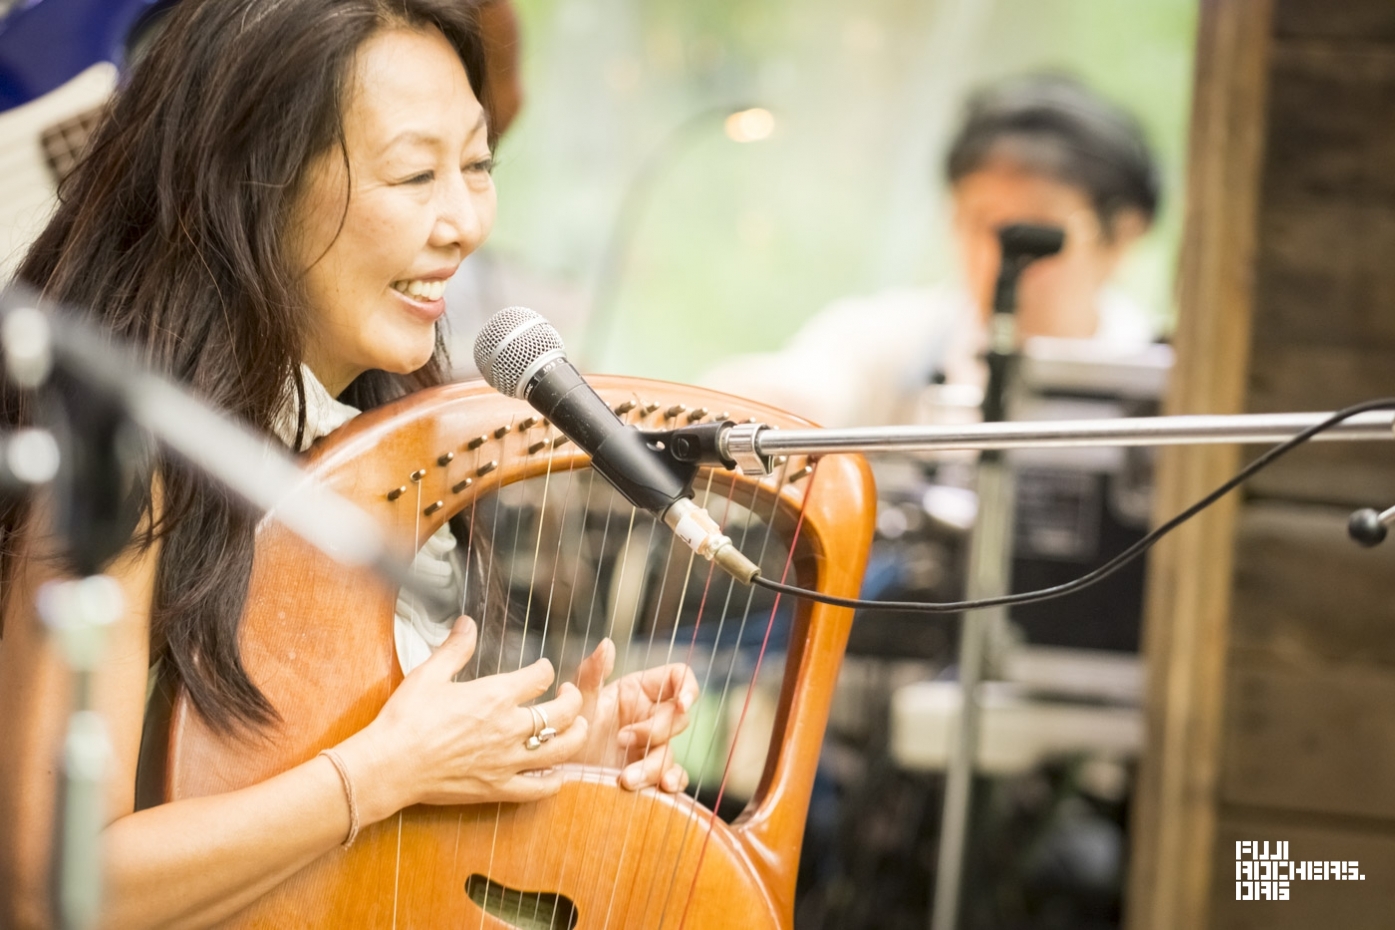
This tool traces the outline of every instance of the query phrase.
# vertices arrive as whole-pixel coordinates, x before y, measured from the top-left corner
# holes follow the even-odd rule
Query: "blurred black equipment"
[[[1148,448],[1105,448],[1021,449],[1010,453],[1016,479],[1016,520],[1013,537],[1012,591],[1029,591],[1066,582],[1104,564],[1109,558],[1141,539],[1150,528],[1153,454]],[[1021,365],[1020,392],[1012,411],[1015,419],[1033,421],[1104,419],[1151,416],[1159,410],[1172,360],[1171,348],[1161,344],[1123,353],[1092,341],[1029,339]],[[1014,606],[1011,619],[1029,643],[1134,653],[1138,650],[1146,566],[1141,560],[1069,600]]]

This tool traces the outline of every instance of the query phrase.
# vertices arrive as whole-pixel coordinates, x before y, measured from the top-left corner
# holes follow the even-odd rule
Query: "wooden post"
[[[1147,735],[1134,817],[1126,919],[1129,930],[1201,930],[1207,926],[1212,875],[1236,506],[1233,496],[1182,527],[1153,552],[1143,639],[1147,665]],[[1167,406],[1170,413],[1234,413],[1243,410],[1247,373],[1272,9],[1271,0],[1203,0],[1198,31],[1176,344],[1177,360]],[[1237,467],[1240,452],[1234,446],[1168,450],[1161,458],[1156,495],[1156,515],[1169,517],[1225,480]]]

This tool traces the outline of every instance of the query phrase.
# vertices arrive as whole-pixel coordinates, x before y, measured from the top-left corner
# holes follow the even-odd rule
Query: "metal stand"
[[[956,746],[948,768],[931,917],[931,930],[954,930],[958,923],[971,820],[973,783],[981,717],[978,693],[993,638],[1006,630],[1007,608],[1000,607],[968,612],[961,627],[958,667],[961,697]],[[981,412],[985,423],[1005,421],[1017,363],[1016,288],[1022,272],[1034,261],[1061,251],[1065,233],[1059,228],[1017,224],[998,230],[1001,258],[989,328],[989,344],[986,360],[988,375]],[[993,597],[1009,592],[1014,501],[1012,474],[1002,453],[994,449],[980,456],[977,479],[979,512],[971,544],[967,592],[970,599]]]
[[[1285,441],[1333,416],[1331,411],[1302,413],[1168,416],[1082,420],[985,423],[960,426],[901,426],[830,429],[772,429],[762,424],[728,425],[714,441],[718,449],[730,451],[745,474],[770,474],[758,464],[778,455],[964,450],[1002,450],[1023,448],[1146,447],[1209,444],[1275,443]],[[1313,437],[1312,442],[1395,440],[1395,413],[1380,411],[1358,414]],[[740,444],[752,451],[740,456],[733,454]]]
[[[125,606],[120,586],[107,575],[92,575],[80,580],[47,583],[39,592],[38,613],[57,641],[72,674],[74,699],[63,748],[63,762],[59,788],[61,819],[58,834],[55,907],[62,930],[89,930],[98,924],[102,901],[102,862],[100,836],[104,823],[104,791],[113,751],[103,717],[94,709],[93,690],[94,677],[104,654],[107,628],[119,619]]]
[[[982,714],[978,698],[979,685],[984,678],[991,642],[1007,625],[1007,608],[996,607],[966,612],[961,623],[958,667],[961,701],[954,751],[949,756],[931,914],[932,930],[951,930],[957,925],[969,839],[974,773]],[[999,453],[987,453],[988,460],[980,463],[977,480],[980,507],[971,542],[966,593],[974,599],[999,595],[1008,591],[1013,517],[1013,477]]]
[[[67,560],[82,580],[47,583],[39,592],[37,607],[43,623],[56,638],[72,674],[74,699],[64,744],[58,796],[58,838],[53,873],[55,912],[62,930],[87,930],[97,925],[101,911],[103,802],[113,752],[105,722],[94,708],[94,677],[103,656],[107,629],[122,616],[124,605],[120,585],[100,571],[128,542],[135,527],[135,491],[143,480],[147,434],[337,561],[373,569],[430,605],[440,604],[439,594],[421,587],[373,519],[331,491],[308,479],[288,455],[140,365],[123,347],[113,345],[91,327],[52,308],[41,310],[38,299],[13,288],[0,293],[0,343],[8,376],[21,388],[35,392],[40,417],[49,430],[29,429],[0,436],[0,493],[25,493],[34,486],[51,483],[56,520],[50,530],[63,544]]]

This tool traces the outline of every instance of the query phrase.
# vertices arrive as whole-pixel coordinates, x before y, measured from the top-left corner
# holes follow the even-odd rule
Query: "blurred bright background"
[[[727,355],[778,347],[806,319],[834,298],[895,286],[935,284],[954,274],[941,161],[967,92],[987,81],[1032,70],[1069,71],[1140,117],[1163,168],[1163,208],[1157,226],[1129,259],[1118,284],[1170,328],[1197,6],[1187,0],[1111,3],[1092,0],[868,0],[855,5],[831,0],[519,0],[526,103],[498,152],[499,220],[488,248],[495,261],[545,287],[558,305],[534,307],[555,319],[588,369],[689,381]],[[724,116],[743,107],[765,107],[774,117],[768,138],[739,145],[725,132]]]

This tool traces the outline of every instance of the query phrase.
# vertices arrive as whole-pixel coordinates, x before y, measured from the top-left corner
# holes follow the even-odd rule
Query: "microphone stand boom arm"
[[[745,474],[770,474],[775,456],[797,454],[859,453],[1118,446],[1156,446],[1202,444],[1282,442],[1332,417],[1331,412],[1303,413],[1171,416],[1023,422],[997,422],[952,426],[896,426],[829,429],[775,429],[759,423],[720,422],[653,433],[679,462],[737,467]],[[1395,413],[1378,411],[1358,414],[1313,437],[1312,441],[1395,440]]]

